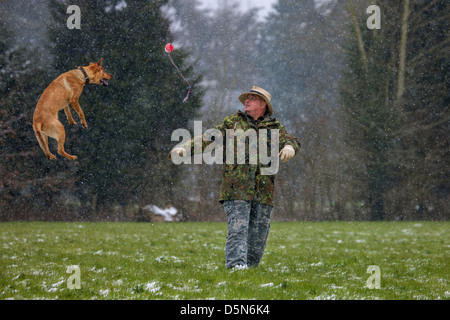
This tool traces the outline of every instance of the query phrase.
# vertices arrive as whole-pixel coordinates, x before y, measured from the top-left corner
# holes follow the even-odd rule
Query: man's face
[[[245,108],[245,112],[252,116],[256,119],[260,116],[263,116],[265,112],[266,104],[266,102],[261,98],[257,96],[259,95],[249,94],[246,99],[244,104]]]

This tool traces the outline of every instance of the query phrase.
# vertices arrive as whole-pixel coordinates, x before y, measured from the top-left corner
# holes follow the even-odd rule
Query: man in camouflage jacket
[[[283,125],[278,121],[271,117],[273,110],[270,93],[259,87],[253,86],[252,90],[241,94],[239,99],[245,108],[245,112],[240,111],[236,114],[226,117],[216,128],[224,137],[228,134],[237,135],[248,132],[256,134],[257,143],[251,143],[252,137],[243,138],[245,145],[244,162],[239,161],[239,145],[233,143],[232,159],[228,158],[229,152],[224,152],[223,173],[219,201],[224,205],[224,209],[227,215],[228,229],[227,240],[225,250],[227,268],[238,267],[256,267],[260,262],[265,249],[270,227],[270,216],[273,206],[273,201],[275,174],[278,170],[278,156],[284,161],[291,159],[300,149],[300,144],[297,138],[289,135]],[[277,146],[276,155],[271,154],[271,159],[267,164],[262,163],[261,153],[254,149],[265,147],[272,153]],[[194,152],[195,138],[182,147],[175,147],[171,152],[180,155],[186,154],[186,148]],[[211,142],[203,140],[201,150],[205,149]],[[223,147],[225,151],[229,145],[224,142]]]

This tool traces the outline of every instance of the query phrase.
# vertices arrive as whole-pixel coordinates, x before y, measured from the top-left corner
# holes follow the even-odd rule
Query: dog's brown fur
[[[70,160],[74,160],[78,157],[69,154],[64,150],[65,132],[63,125],[58,119],[58,112],[64,108],[66,116],[70,124],[76,124],[69,109],[69,103],[79,116],[81,123],[84,128],[88,127],[84,114],[79,104],[78,100],[83,90],[86,80],[83,72],[79,69],[75,69],[62,74],[51,83],[44,91],[38,102],[34,113],[33,122],[33,127],[35,134],[40,146],[48,159],[56,159],[56,156],[50,152],[48,144],[48,136],[56,139],[58,143],[58,153]],[[100,84],[107,85],[106,80],[112,79],[112,75],[105,72],[101,64],[102,58],[96,63],[92,63],[88,66],[82,67],[88,76],[90,84]]]

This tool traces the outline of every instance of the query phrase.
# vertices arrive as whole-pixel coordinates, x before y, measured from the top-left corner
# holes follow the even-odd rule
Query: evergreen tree
[[[196,60],[196,68],[203,76],[204,80],[202,84],[207,90],[204,101],[204,107],[211,119],[203,119],[210,122],[212,126],[229,114],[230,110],[235,111],[239,102],[237,98],[240,92],[249,88],[260,80],[261,69],[257,62],[257,49],[259,24],[256,19],[257,9],[252,9],[247,12],[240,11],[238,1],[223,1],[217,10],[211,12],[197,8],[198,0],[172,0],[171,4],[175,10],[175,21],[179,24],[179,28],[175,31],[177,42],[189,49]]]
[[[401,12],[399,3],[393,4],[392,12],[383,7],[385,16],[381,30],[371,30],[366,27],[367,16],[355,13],[350,1],[349,13],[353,20],[351,41],[347,44],[347,65],[341,85],[341,109],[346,127],[345,131],[347,144],[351,151],[347,168],[349,174],[359,187],[353,190],[354,196],[353,201],[360,201],[365,209],[362,218],[366,218],[366,212],[371,220],[380,220],[385,218],[385,194],[392,185],[396,170],[389,159],[392,150],[391,139],[394,128],[398,127],[399,116],[394,102],[395,98],[394,82],[397,72],[398,50],[393,50],[393,39],[399,36],[399,20],[395,12]],[[357,42],[359,32],[362,36],[363,42]]]
[[[202,113],[195,119],[202,121],[204,130],[212,128],[222,121],[224,117],[243,109],[237,98],[241,92],[249,90],[252,86],[260,83],[261,70],[258,64],[258,31],[257,10],[253,9],[243,12],[236,0],[221,1],[218,8],[214,10],[200,9],[198,0],[171,0],[170,12],[172,16],[175,42],[191,52],[190,58],[195,67],[195,72],[203,75],[202,87],[206,90],[202,106]],[[203,220],[203,215],[207,215],[209,219],[223,219],[223,210],[218,201],[222,166],[205,164],[183,167],[184,177],[183,181],[185,194],[191,199],[197,200],[188,202],[191,206],[189,219]],[[217,213],[216,217],[212,213]]]
[[[337,97],[337,80],[339,79],[341,55],[340,48],[341,24],[343,12],[341,5],[331,2],[320,8],[314,0],[303,1],[281,0],[274,6],[274,12],[270,14],[262,31],[258,56],[263,70],[263,85],[272,93],[275,110],[274,116],[282,121],[291,133],[300,138],[302,148],[299,155],[293,161],[282,166],[279,175],[283,183],[278,184],[278,206],[282,211],[291,215],[301,215],[305,219],[330,219],[335,207],[339,206],[338,191],[341,187],[341,173],[338,166],[340,160],[338,126],[335,115],[338,108]]]
[[[171,40],[168,20],[161,14],[161,8],[167,1],[77,1],[81,11],[81,29],[68,29],[66,25],[68,1],[53,1],[49,2],[53,19],[49,32],[56,67],[61,73],[104,57],[103,66],[114,77],[107,88],[96,86],[86,86],[80,99],[89,127],[87,131],[76,128],[70,133],[77,136],[76,143],[66,149],[79,156],[76,175],[80,194],[83,204],[92,208],[110,208],[115,204],[125,206],[131,202],[141,205],[150,202],[163,205],[172,200],[171,187],[177,178],[177,168],[167,161],[167,154],[171,147],[170,134],[175,128],[185,127],[188,120],[200,106],[201,92],[196,85],[200,79],[191,79],[192,93],[186,104],[181,103],[188,87],[174,69],[164,51],[164,45]],[[187,56],[181,49],[171,53],[178,66],[182,67]],[[184,75],[190,79],[192,69],[181,68]]]
[[[0,148],[0,204],[1,210],[0,219],[26,219],[35,212],[41,212],[38,206],[44,206],[51,211],[55,199],[61,194],[54,190],[60,190],[71,183],[70,181],[62,181],[56,177],[55,166],[47,166],[44,161],[44,157],[35,137],[32,127],[33,114],[36,104],[43,89],[41,84],[48,82],[49,76],[43,66],[38,63],[38,54],[37,49],[29,50],[16,44],[15,35],[3,15],[5,11],[1,10],[0,15]]]
[[[260,51],[260,58],[262,62],[266,82],[268,86],[273,88],[274,96],[279,106],[278,115],[290,120],[292,114],[308,110],[313,110],[320,114],[321,110],[317,109],[317,100],[318,96],[329,102],[333,102],[335,87],[334,80],[338,75],[336,62],[340,61],[339,56],[331,49],[336,46],[338,40],[332,30],[336,21],[334,20],[339,14],[334,5],[329,8],[330,12],[317,8],[315,0],[301,1],[281,0],[274,6],[275,12],[269,16],[263,32]]]

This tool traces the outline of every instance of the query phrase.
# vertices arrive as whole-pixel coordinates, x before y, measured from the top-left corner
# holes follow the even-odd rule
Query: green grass
[[[229,270],[224,267],[226,223],[105,223],[0,222],[1,243],[0,252],[0,299],[217,299],[295,299],[450,299],[449,276],[449,222],[318,222],[272,223],[267,249],[259,268],[243,270]],[[365,286],[370,274],[366,272],[369,265],[379,265],[381,277],[381,289],[370,289]],[[68,289],[67,280],[72,274],[65,272],[70,265],[78,265],[81,273],[81,289]]]

